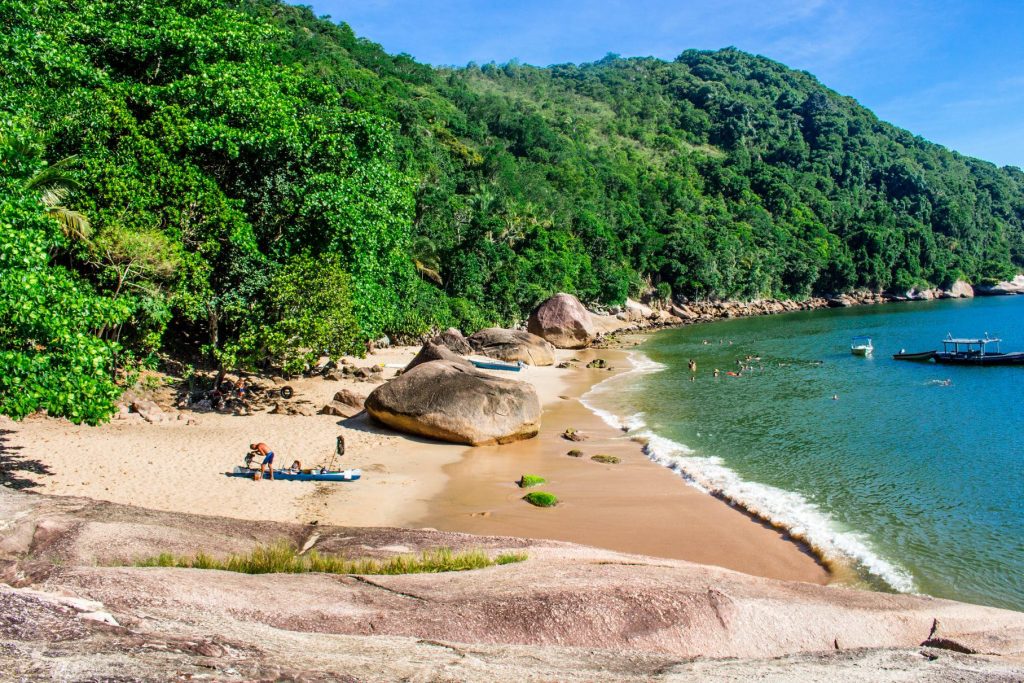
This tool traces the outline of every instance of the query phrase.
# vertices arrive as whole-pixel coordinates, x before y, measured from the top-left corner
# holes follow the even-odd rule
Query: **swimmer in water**
[[[832,400],[836,401],[839,400],[838,394],[834,394],[832,398]]]

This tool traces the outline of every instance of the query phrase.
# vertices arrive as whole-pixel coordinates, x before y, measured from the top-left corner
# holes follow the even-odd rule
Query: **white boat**
[[[860,356],[867,356],[872,354],[873,350],[873,346],[871,338],[866,336],[857,336],[852,339],[850,349],[852,354]]]

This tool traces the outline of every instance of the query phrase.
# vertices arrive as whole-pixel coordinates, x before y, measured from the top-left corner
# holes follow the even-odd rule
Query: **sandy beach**
[[[621,551],[717,565],[765,577],[827,583],[831,575],[804,549],[738,510],[687,485],[678,475],[646,459],[641,445],[603,422],[577,400],[594,384],[613,375],[611,371],[583,369],[586,360],[601,356],[618,372],[629,368],[626,351],[616,350],[559,351],[559,360],[579,359],[578,368],[528,367],[517,378],[534,383],[545,411],[539,437],[503,446],[471,448],[400,435],[374,424],[363,414],[353,418],[267,414],[240,415],[186,412],[165,423],[117,420],[100,427],[75,426],[63,420],[32,418],[18,423],[0,417],[0,448],[7,461],[7,473],[22,489],[57,495],[80,496],[155,509],[277,521],[343,525],[412,527],[571,541]],[[346,439],[347,451],[340,465],[363,469],[363,479],[354,483],[257,482],[223,476],[244,457],[249,442],[264,441],[274,449],[279,467],[300,459],[305,466],[328,463],[338,434]],[[343,387],[365,397],[376,384],[348,379],[337,381],[312,378],[289,382],[296,390],[295,400],[318,409]],[[516,480],[524,473],[541,475],[549,482],[538,488],[556,494],[561,502],[556,508],[540,509],[523,502]],[[385,379],[415,355],[416,347],[398,347],[349,361],[357,366],[384,365]],[[560,437],[569,426],[587,434],[587,440],[576,444]],[[600,453],[620,457],[620,464],[599,464],[589,457]],[[565,455],[573,447],[584,452],[581,458]]]

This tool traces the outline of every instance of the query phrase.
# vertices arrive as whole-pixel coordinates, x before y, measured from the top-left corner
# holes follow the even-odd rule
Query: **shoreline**
[[[465,449],[460,460],[444,467],[448,483],[431,504],[432,512],[412,522],[415,526],[483,535],[502,535],[574,542],[622,552],[715,565],[759,576],[821,584],[847,580],[842,570],[825,561],[807,544],[734,504],[689,485],[676,472],[648,458],[642,441],[610,426],[583,398],[599,383],[634,371],[627,368],[629,352],[622,349],[589,349],[577,351],[559,351],[559,360],[578,358],[581,366],[597,356],[606,359],[616,372],[581,368],[570,371],[563,393],[544,402],[544,420],[537,438],[508,445]],[[556,494],[561,502],[555,508],[535,509],[520,499],[527,492],[514,484],[523,473],[544,476],[548,483],[534,488]],[[572,427],[588,435],[586,442],[571,442],[561,437],[562,430]],[[589,459],[594,453],[619,457],[620,464],[600,464]],[[565,455],[571,449],[584,451],[580,459]]]
[[[590,349],[578,352],[558,350],[558,359],[606,357],[617,371],[528,366],[523,374],[537,389],[544,411],[540,436],[502,446],[473,448],[402,435],[372,423],[364,413],[349,419],[320,415],[181,413],[181,418],[153,424],[138,420],[116,420],[100,427],[75,426],[62,419],[30,418],[18,423],[0,417],[0,451],[22,478],[19,487],[57,496],[76,496],[174,512],[189,512],[256,520],[327,524],[355,527],[425,527],[562,540],[628,552],[722,566],[757,575],[822,584],[835,578],[795,540],[723,501],[692,488],[675,473],[649,459],[630,437],[611,428],[577,399],[599,382],[622,373],[627,364],[625,350]],[[305,465],[327,463],[337,434],[344,434],[349,449],[338,465],[363,469],[363,479],[350,483],[257,482],[225,476],[253,440],[265,440],[277,453],[278,467],[300,458]],[[347,378],[334,382],[312,377],[291,382],[297,391],[293,404],[317,408],[341,388],[365,395],[377,385]],[[520,500],[524,492],[513,483],[523,473],[547,475],[550,484],[538,488],[558,494],[564,503],[555,509],[538,509]],[[419,350],[414,347],[397,347],[352,362],[359,366],[405,364]],[[590,433],[592,439],[576,445],[558,436],[568,426]],[[622,464],[608,466],[588,460],[597,452],[620,456]],[[564,453],[578,445],[587,457],[573,459]]]

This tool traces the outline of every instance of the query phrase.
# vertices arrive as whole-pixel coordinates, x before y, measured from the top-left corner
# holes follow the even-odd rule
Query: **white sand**
[[[17,423],[0,416],[0,430],[12,431],[3,438],[4,454],[15,462],[39,461],[49,473],[17,472],[19,477],[33,480],[40,486],[29,489],[48,494],[86,497],[158,509],[280,521],[319,522],[355,526],[402,526],[427,515],[427,502],[443,490],[447,479],[443,466],[459,461],[467,447],[401,436],[371,424],[365,415],[348,420],[326,415],[290,416],[258,412],[251,416],[185,412],[179,420],[154,424],[117,420],[99,427],[76,426],[64,420],[32,418]],[[241,463],[250,442],[263,441],[274,450],[276,467],[286,467],[296,458],[306,467],[329,463],[338,434],[344,435],[347,451],[335,464],[342,468],[360,468],[364,474],[359,482],[329,483],[252,481],[223,475]],[[343,387],[365,397],[377,384],[352,380],[330,381],[318,378],[289,381],[297,392],[292,402],[309,401],[317,410]],[[543,404],[556,400],[568,370],[528,367],[516,376],[535,384]],[[358,366],[406,364],[418,349],[411,346],[382,350],[365,359],[349,359]],[[385,368],[384,377],[393,377],[395,369]]]

